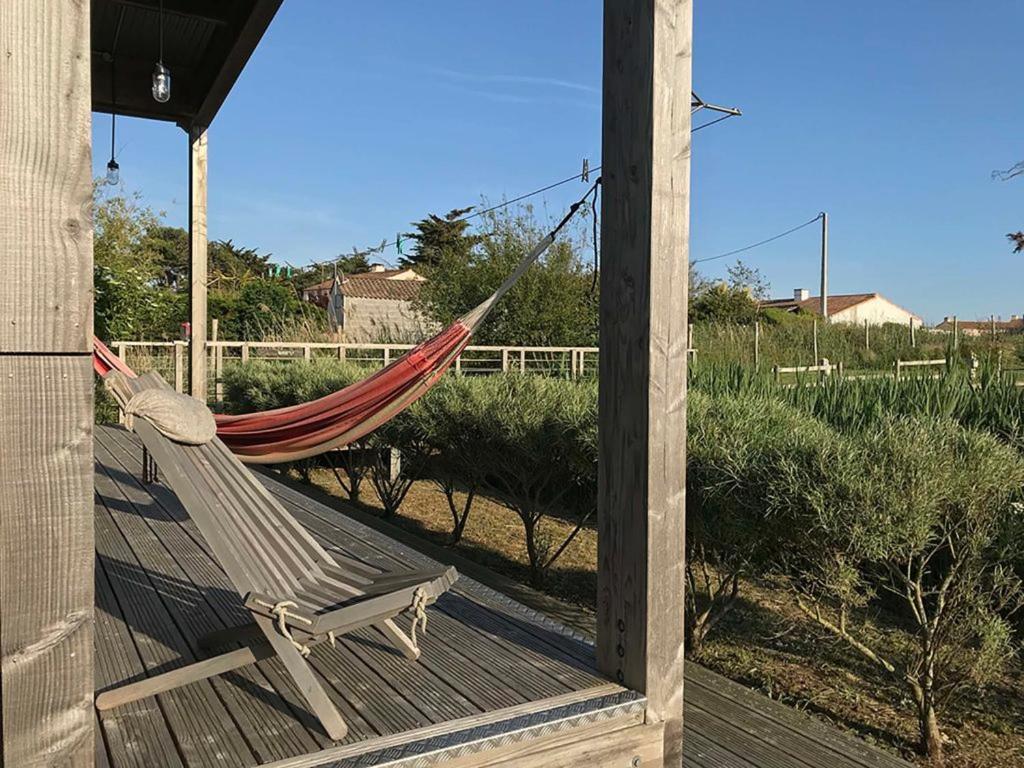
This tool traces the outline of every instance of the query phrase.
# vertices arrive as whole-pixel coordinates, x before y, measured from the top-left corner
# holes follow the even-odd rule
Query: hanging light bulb
[[[160,103],[165,103],[169,101],[171,92],[171,76],[169,71],[163,64],[158,62],[155,67],[152,77],[152,94],[154,99]]]
[[[165,103],[169,101],[171,93],[171,73],[163,63],[163,40],[164,36],[163,27],[164,21],[163,0],[161,0],[159,6],[159,58],[152,75],[152,96],[158,103]]]
[[[106,184],[113,186],[118,185],[120,180],[119,173],[119,166],[114,157],[115,151],[116,123],[116,113],[112,113],[111,132],[111,154],[110,159],[107,165],[106,176]]]

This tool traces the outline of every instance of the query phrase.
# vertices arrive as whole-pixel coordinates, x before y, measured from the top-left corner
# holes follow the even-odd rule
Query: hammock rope
[[[516,267],[489,297],[433,337],[421,343],[387,366],[365,379],[319,399],[302,404],[247,414],[216,416],[218,437],[245,463],[269,464],[304,459],[347,445],[369,434],[423,396],[454,363],[493,308],[553,243],[559,233],[597,190],[601,182],[600,177],[581,199],[571,205],[563,219],[523,257]],[[94,370],[102,377],[115,370],[134,377],[132,369],[98,339],[94,338]]]

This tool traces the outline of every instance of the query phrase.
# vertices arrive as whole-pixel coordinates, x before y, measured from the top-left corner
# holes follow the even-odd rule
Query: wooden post
[[[914,320],[911,316],[909,326],[910,324],[910,342],[911,348],[916,348],[916,333]]]
[[[813,359],[816,365],[819,358],[818,333],[818,325],[816,317],[813,321]]]
[[[691,100],[692,0],[604,0],[602,174],[604,186],[601,220],[605,259],[600,275],[600,332],[597,661],[600,668],[614,680],[647,695],[647,722],[664,724],[665,765],[677,768],[682,765],[685,548],[687,321]]]
[[[185,342],[175,340],[173,348],[173,362],[174,384],[175,392],[184,393],[184,352]]]
[[[189,215],[190,273],[190,394],[205,404],[207,392],[206,366],[207,312],[207,262],[208,256],[207,233],[207,129],[198,125],[189,132]]]
[[[389,347],[385,346],[383,352],[383,366],[386,367],[390,364],[390,351]]]
[[[894,363],[894,380],[899,381],[901,377],[901,360],[897,359]]]
[[[0,288],[0,626],[0,764],[11,767],[92,766],[94,754],[93,590],[95,550],[93,540],[93,454],[92,291],[90,3],[47,0],[0,2],[0,263],[4,266]]]
[[[866,318],[864,321],[864,329],[865,349],[870,351],[870,337],[869,322]]]
[[[957,350],[959,346],[959,333],[958,318],[954,314],[953,319],[953,349]]]
[[[509,368],[509,353],[508,349],[502,349],[501,356],[501,369],[503,373],[507,372]]]
[[[339,361],[345,361],[347,358],[347,349],[343,344],[339,344],[337,350],[337,357]]]
[[[761,329],[759,321],[755,321],[754,328],[754,364],[757,369],[760,365],[760,339]]]
[[[828,308],[828,212],[821,212],[822,225],[821,240],[821,270],[820,293],[820,314],[826,321],[829,315]],[[817,352],[814,359],[817,360]]]
[[[250,346],[248,342],[243,342],[240,353],[240,359],[243,364],[249,362],[250,356]]]
[[[520,349],[520,372],[525,374],[526,370],[526,353],[525,349]]]
[[[303,358],[305,362],[311,362],[312,358],[312,348],[308,343],[303,346]]]
[[[220,346],[215,346],[210,349],[209,359],[207,362],[208,367],[212,368],[214,373],[214,399],[217,403],[221,402],[221,393],[222,389],[220,380],[221,376],[221,367],[219,358],[220,352]],[[210,340],[216,343],[219,339],[219,319],[214,317],[211,321]]]

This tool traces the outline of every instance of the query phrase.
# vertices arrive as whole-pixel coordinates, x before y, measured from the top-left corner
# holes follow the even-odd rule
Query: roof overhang
[[[151,95],[151,76],[159,55],[160,25],[160,0],[91,0],[92,106],[94,111],[175,122],[186,130],[196,126],[209,126],[271,22],[283,0],[163,0],[163,59],[172,76],[172,93],[170,101],[164,104],[156,102]]]

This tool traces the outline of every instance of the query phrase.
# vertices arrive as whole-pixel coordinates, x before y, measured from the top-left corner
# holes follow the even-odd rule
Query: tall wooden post
[[[821,240],[821,272],[820,295],[820,312],[823,318],[827,320],[828,316],[828,212],[821,212],[822,225]]]
[[[816,317],[813,321],[813,338],[812,342],[813,348],[813,365],[818,365],[819,361],[818,325]]]
[[[207,128],[195,125],[189,133],[189,214],[190,268],[190,394],[205,404],[207,395],[206,356],[207,324],[207,280],[208,258],[207,221]]]
[[[92,457],[93,375],[91,365],[92,299],[90,3],[49,0],[5,0],[0,3],[0,262],[4,270],[0,289],[0,618],[0,765],[23,768],[93,765],[93,599],[94,571]]]
[[[913,317],[911,317],[909,322],[910,330],[910,345],[912,348],[916,347],[916,331]]]
[[[864,331],[865,349],[870,351],[870,331],[869,322],[866,318],[864,321]]]
[[[599,667],[612,678],[647,695],[647,721],[664,724],[665,766],[682,765],[685,548],[685,461],[692,21],[692,0],[604,0],[602,227],[605,259],[601,272],[600,321],[599,475],[597,654]]]

